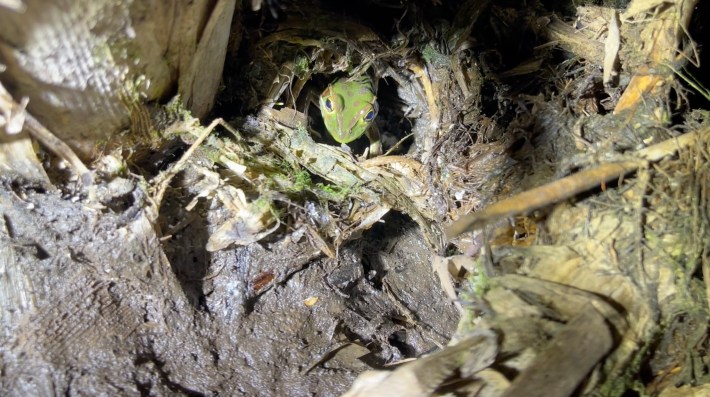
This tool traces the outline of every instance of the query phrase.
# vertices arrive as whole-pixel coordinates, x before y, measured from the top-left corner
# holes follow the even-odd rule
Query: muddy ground
[[[40,147],[36,171],[4,169],[0,178],[0,269],[3,298],[0,389],[3,395],[151,395],[339,396],[348,390],[358,375],[370,369],[386,369],[442,348],[481,318],[504,320],[506,311],[526,314],[500,331],[537,325],[526,305],[539,300],[530,286],[508,310],[489,300],[493,296],[511,296],[487,284],[487,278],[515,273],[584,290],[624,315],[624,327],[614,322],[613,344],[622,351],[574,391],[575,395],[657,395],[672,385],[701,385],[707,380],[705,267],[707,258],[707,140],[639,183],[615,177],[560,204],[527,211],[529,217],[497,219],[486,231],[445,238],[444,225],[508,196],[607,161],[618,161],[639,148],[706,127],[708,100],[680,82],[673,86],[684,95],[667,95],[630,115],[615,116],[614,109],[635,70],[624,69],[613,86],[604,85],[601,66],[544,34],[546,26],[587,22],[570,3],[380,1],[344,6],[329,2],[265,1],[261,12],[237,6],[220,92],[208,121],[221,116],[236,132],[219,127],[170,182],[164,195],[156,195],[158,181],[197,140],[187,117],[166,111],[162,102],[148,106],[155,127],[180,126],[185,132],[130,139],[135,147],[107,142],[98,152],[122,165],[112,167],[94,157],[94,182],[88,187]],[[370,61],[379,74],[380,125],[386,149],[396,145],[389,168],[370,168],[421,184],[412,186],[367,181],[368,192],[346,190],[297,150],[270,144],[278,134],[296,134],[296,127],[265,127],[262,106],[302,110],[303,102],[284,91],[268,99],[275,77],[305,53],[308,67],[289,76],[289,91],[303,78],[305,88],[320,92],[334,76],[342,76]],[[251,205],[245,222],[258,218],[257,231],[231,230],[222,249],[208,249],[212,237],[236,215],[223,193],[240,190],[250,205],[267,198],[270,210],[257,213]],[[453,280],[458,298],[452,300],[432,263],[453,256],[481,258],[481,267]],[[549,302],[540,315],[540,329],[519,339],[538,349],[572,318]],[[356,157],[368,143],[358,140],[351,153],[332,157],[359,177],[366,178]],[[511,381],[523,370],[504,361],[525,355],[501,350],[496,369]],[[708,4],[699,4],[689,25],[690,37],[701,40]],[[315,143],[331,144],[316,109],[306,109],[316,132]],[[239,175],[222,156],[240,154],[248,171]],[[708,87],[704,52],[699,66],[687,69]],[[347,40],[347,34],[374,33],[377,39]],[[308,174],[307,188],[293,188],[298,175]],[[594,260],[608,256],[615,267],[596,266]],[[418,70],[424,64],[435,100]],[[676,236],[697,236],[693,243],[679,244]],[[698,219],[694,222],[662,223],[659,219]],[[330,22],[312,26],[299,25],[320,18]],[[649,269],[649,261],[674,265]],[[668,249],[656,257],[656,241]],[[341,41],[323,38],[336,30]],[[330,158],[326,151],[307,156]]]

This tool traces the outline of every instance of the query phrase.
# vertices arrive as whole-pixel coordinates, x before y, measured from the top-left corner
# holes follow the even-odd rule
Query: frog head
[[[329,85],[320,96],[319,105],[326,128],[333,138],[339,143],[349,143],[363,135],[371,125],[378,111],[378,107],[372,81],[367,75],[352,79],[340,79]]]

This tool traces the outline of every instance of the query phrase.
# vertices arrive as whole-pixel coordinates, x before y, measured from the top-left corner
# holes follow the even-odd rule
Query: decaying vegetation
[[[542,396],[701,395],[708,392],[707,340],[710,264],[708,84],[703,46],[707,5],[693,0],[564,3],[412,0],[343,5],[310,1],[221,1],[156,7],[80,1],[64,9],[43,6],[40,1],[0,2],[0,84],[2,251],[2,389],[4,395],[81,394],[391,395]],[[377,80],[378,120],[386,155],[364,159],[365,138],[343,147],[330,138],[312,101],[335,78],[370,74]],[[48,42],[39,32],[71,32]]]

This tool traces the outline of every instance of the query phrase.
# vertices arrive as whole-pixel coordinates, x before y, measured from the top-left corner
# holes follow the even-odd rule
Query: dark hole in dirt
[[[47,192],[45,188],[39,184],[33,183],[29,183],[26,181],[14,179],[10,183],[10,189],[16,194],[21,197],[28,193],[44,194]]]
[[[381,280],[382,276],[382,272],[375,268],[373,268],[372,260],[371,256],[365,253],[362,260],[362,265],[364,273],[372,284],[375,289],[382,290],[382,282]]]
[[[388,338],[388,342],[393,346],[399,350],[404,357],[413,357],[417,351],[406,343],[406,330],[399,330],[392,333]]]
[[[499,88],[497,85],[490,83],[484,83],[481,89],[481,93],[482,97],[481,110],[484,115],[488,117],[494,117],[499,111],[499,106],[500,106],[498,98],[496,96],[498,92]]]
[[[108,201],[103,203],[107,208],[107,209],[116,213],[121,213],[131,208],[135,203],[135,198],[133,192],[129,192],[118,196],[114,196]]]
[[[399,85],[392,78],[386,77],[379,80],[377,94],[379,107],[379,111],[376,121],[381,137],[385,151],[397,144],[402,139],[412,132],[413,119],[408,113],[410,105],[405,102],[398,94]],[[403,142],[392,154],[399,154],[407,152],[412,143],[411,138]]]
[[[521,137],[517,139],[508,147],[507,152],[511,154],[511,157],[517,152],[521,150],[528,141],[526,137]]]
[[[158,149],[139,154],[135,156],[134,163],[136,169],[153,176],[158,174],[159,172],[167,170],[170,166],[182,156],[188,147],[180,138],[174,138],[163,143]]]
[[[39,260],[44,260],[50,258],[51,256],[43,247],[38,244],[31,244],[30,247],[33,252],[34,250],[33,255]]]
[[[704,87],[707,90],[710,85],[710,73],[702,69],[702,66],[710,64],[710,52],[707,48],[710,35],[710,27],[707,16],[710,11],[710,2],[704,1],[696,2],[689,29],[689,35],[695,42],[693,47],[689,47],[686,52],[691,60],[685,69],[680,71],[686,77],[677,79],[689,90],[686,93],[689,102],[688,107],[693,109],[700,108],[707,108],[709,99],[700,94],[696,88],[690,87],[685,78],[695,81],[700,87]]]

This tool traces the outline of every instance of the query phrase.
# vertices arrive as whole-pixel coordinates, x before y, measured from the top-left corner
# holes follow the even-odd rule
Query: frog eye
[[[374,110],[371,110],[364,116],[363,120],[366,122],[370,122],[374,119],[375,115],[375,114]]]
[[[334,110],[332,102],[330,98],[326,98],[324,104],[328,112],[332,112]]]

